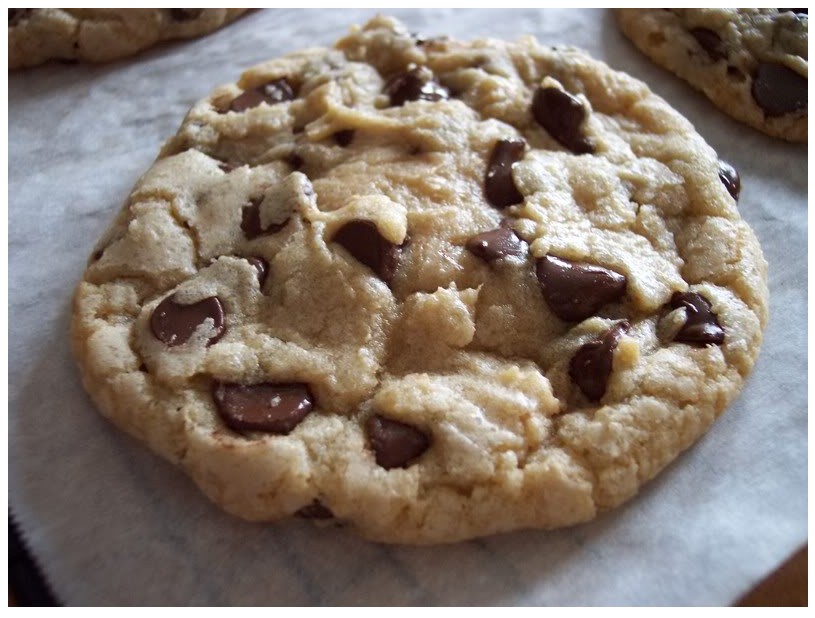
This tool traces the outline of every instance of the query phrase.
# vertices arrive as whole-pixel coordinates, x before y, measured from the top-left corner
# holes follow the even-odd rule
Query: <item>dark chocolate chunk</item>
[[[258,277],[259,285],[262,288],[268,276],[269,268],[269,264],[264,258],[257,256],[245,257],[249,264],[256,269]]]
[[[772,63],[761,63],[753,78],[753,82],[751,90],[754,100],[764,111],[767,116],[778,116],[802,110],[806,110],[808,98],[807,87],[808,79],[783,65]]]
[[[522,243],[511,228],[505,227],[500,228],[479,234],[471,238],[466,244],[466,248],[472,253],[485,261],[490,262],[507,256],[522,257],[526,255],[526,251]]]
[[[261,224],[260,215],[260,208],[263,198],[255,198],[247,205],[243,207],[242,214],[241,228],[248,240],[251,240],[265,234],[271,234],[281,230],[288,223],[288,219],[282,223],[278,224],[273,224],[264,229]]]
[[[435,81],[431,71],[424,67],[417,67],[389,79],[385,86],[384,91],[390,98],[391,106],[402,106],[405,102],[418,100],[431,101],[437,101],[450,98],[448,90]]]
[[[374,451],[377,464],[387,469],[400,467],[404,468],[425,452],[431,443],[426,434],[413,426],[397,421],[391,420],[379,415],[369,417],[366,423],[366,430],[368,438]]]
[[[229,110],[236,112],[242,112],[248,109],[253,108],[265,102],[270,105],[292,100],[295,98],[294,90],[286,78],[279,78],[257,87],[249,89],[245,91],[230,103]]]
[[[352,128],[347,130],[342,130],[334,133],[333,136],[334,139],[337,144],[342,147],[346,147],[350,145],[353,140],[355,132]]]
[[[673,340],[701,347],[709,345],[721,345],[724,340],[724,331],[718,322],[716,314],[712,312],[710,302],[698,293],[690,292],[681,293],[677,292],[673,294],[669,302],[670,309],[678,309],[684,307],[686,311],[686,321]]]
[[[286,159],[286,161],[294,170],[298,170],[302,168],[304,161],[298,154],[291,152]]]
[[[556,141],[576,154],[594,153],[594,144],[583,134],[582,129],[587,116],[587,112],[581,101],[569,93],[554,87],[539,87],[534,94],[532,106],[532,112],[535,119]]]
[[[263,383],[251,385],[216,383],[213,395],[220,416],[231,429],[238,431],[259,431],[278,434],[287,434],[299,424],[313,409],[313,398],[306,384],[300,383]]]
[[[177,303],[174,294],[164,299],[154,310],[150,320],[151,329],[155,337],[170,347],[181,345],[188,341],[198,327],[208,319],[212,320],[212,326],[215,334],[208,339],[207,346],[214,344],[222,337],[226,330],[224,322],[225,315],[223,305],[217,296],[210,297],[193,304],[185,305]]]
[[[572,262],[551,255],[547,255],[537,260],[536,274],[546,301],[551,310],[561,319],[568,322],[578,322],[594,315],[603,305],[618,300],[626,293],[626,277],[616,272],[593,264]]]
[[[27,8],[9,8],[8,10],[9,26],[14,26],[25,19],[27,19],[35,9]]]
[[[485,176],[484,186],[487,199],[491,205],[502,209],[509,206],[522,203],[524,199],[522,194],[517,189],[512,174],[512,168],[515,163],[523,159],[526,145],[525,141],[521,139],[499,140],[492,149]]]
[[[715,32],[706,28],[693,28],[690,33],[713,61],[727,58],[727,53],[725,45],[719,35]]]
[[[719,177],[721,181],[734,200],[738,201],[740,193],[740,177],[738,172],[734,167],[724,160],[719,160]]]
[[[605,395],[607,385],[612,369],[613,353],[622,335],[629,330],[630,325],[626,320],[616,324],[598,339],[589,342],[580,347],[570,361],[569,368],[570,377],[588,399],[597,402]]]
[[[169,10],[172,18],[176,21],[180,22],[193,20],[199,17],[203,13],[204,9],[200,8],[171,8]]]
[[[401,246],[392,244],[382,237],[374,223],[363,220],[354,220],[344,225],[334,236],[331,240],[343,246],[355,259],[372,269],[383,282],[390,284],[398,266],[401,253]]]
[[[334,517],[333,513],[318,500],[315,499],[313,502],[299,509],[295,514],[298,517],[309,519],[331,519]]]

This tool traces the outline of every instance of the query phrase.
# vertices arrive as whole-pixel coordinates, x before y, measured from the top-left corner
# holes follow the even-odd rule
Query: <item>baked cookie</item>
[[[218,29],[244,13],[245,9],[15,9],[9,8],[9,69],[37,66],[51,59],[66,61],[108,62],[132,55],[166,40],[194,38]]]
[[[584,522],[626,500],[700,436],[739,391],[757,356],[767,315],[766,265],[756,238],[737,210],[739,179],[685,120],[643,84],[574,49],[541,47],[534,39],[462,41],[413,37],[395,20],[379,16],[329,49],[310,49],[257,66],[195,105],[152,167],[138,182],[114,224],[97,246],[74,298],[73,344],[86,388],[105,415],[188,472],[208,496],[230,513],[262,522],[293,515],[342,521],[373,540],[411,543],[447,542],[526,527],[550,528]]]
[[[807,9],[720,9],[616,9],[616,16],[621,29],[642,52],[658,64],[679,76],[695,88],[705,93],[714,104],[734,118],[772,136],[796,142],[807,142],[808,28]]]

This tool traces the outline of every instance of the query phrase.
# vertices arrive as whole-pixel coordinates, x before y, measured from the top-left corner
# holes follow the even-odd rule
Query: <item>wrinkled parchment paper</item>
[[[523,531],[450,546],[388,547],[363,541],[344,529],[319,529],[301,520],[266,526],[237,521],[209,503],[185,476],[99,416],[81,387],[69,345],[70,300],[92,246],[192,103],[255,63],[308,46],[327,45],[375,13],[371,10],[302,11],[265,9],[203,39],[164,46],[129,60],[103,66],[55,65],[9,75],[9,500],[26,538],[59,598],[69,604],[472,604],[495,605],[526,604],[730,604],[807,539],[807,340],[806,336],[807,148],[771,139],[726,117],[688,86],[650,63],[620,35],[608,10],[394,11],[413,30],[429,35],[513,38],[529,32],[548,44],[573,44],[644,81],[688,117],[717,151],[740,170],[743,186],[739,209],[758,234],[770,266],[771,319],[759,361],[740,398],[703,439],[641,492],[630,504],[587,525],[554,532]]]

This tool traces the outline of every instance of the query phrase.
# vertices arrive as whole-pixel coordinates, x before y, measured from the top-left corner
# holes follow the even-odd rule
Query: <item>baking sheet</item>
[[[730,604],[807,539],[807,216],[807,147],[774,140],[729,119],[686,85],[650,63],[619,34],[608,10],[391,10],[413,30],[429,35],[516,37],[529,32],[548,44],[573,44],[643,80],[690,119],[714,148],[741,171],[742,189],[739,209],[756,231],[770,266],[771,316],[759,361],[740,398],[696,446],[661,474],[633,502],[586,525],[554,532],[524,531],[441,547],[387,547],[362,540],[345,530],[317,528],[301,520],[266,526],[236,520],[209,503],[183,474],[99,417],[81,386],[69,348],[70,299],[91,248],[192,103],[253,64],[304,47],[329,44],[376,11],[359,9],[328,11],[267,10],[253,13],[205,39],[165,46],[129,60],[103,66],[53,65],[9,75],[9,501],[58,598],[71,605],[200,604],[342,605],[347,604],[497,605]]]

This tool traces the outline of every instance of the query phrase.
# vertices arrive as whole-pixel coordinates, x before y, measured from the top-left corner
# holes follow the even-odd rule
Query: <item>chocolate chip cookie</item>
[[[49,60],[100,62],[108,62],[132,55],[166,40],[192,38],[211,32],[236,19],[245,9],[15,9],[9,8],[9,69],[37,66]]]
[[[807,142],[808,28],[807,9],[616,9],[616,16],[621,29],[641,51],[661,66],[674,73],[705,94],[721,109],[736,119],[772,136],[796,142]]]
[[[311,49],[256,66],[195,105],[130,195],[116,220],[94,250],[74,298],[73,343],[85,386],[105,416],[187,471],[213,502],[241,517],[262,522],[293,516],[343,523],[380,542],[446,543],[526,527],[551,528],[584,522],[628,499],[703,433],[739,392],[757,357],[767,314],[766,264],[755,235],[738,214],[739,177],[684,119],[646,86],[575,49],[544,47],[531,38],[466,42],[413,35],[395,20],[379,16],[329,49]]]

